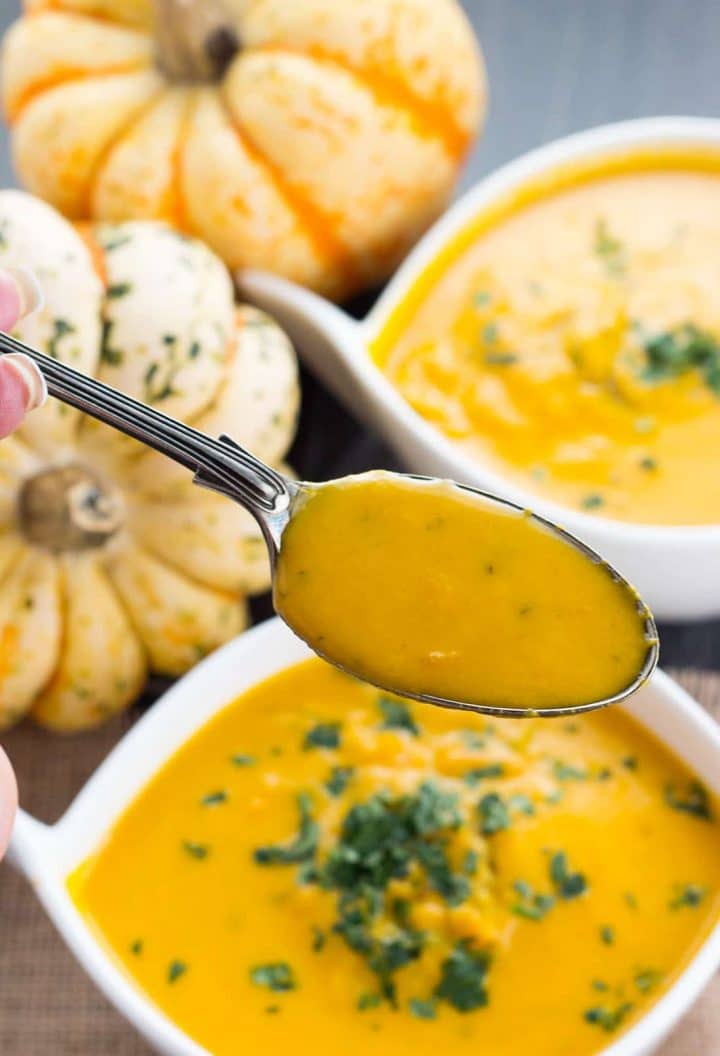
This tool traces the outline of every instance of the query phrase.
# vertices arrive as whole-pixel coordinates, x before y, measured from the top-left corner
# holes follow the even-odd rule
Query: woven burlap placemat
[[[94,989],[56,934],[24,881],[6,865],[0,867],[0,1056],[150,1056],[150,1049]],[[132,722],[126,717],[102,731],[81,737],[65,739],[52,738],[29,726],[12,732],[3,741],[17,768],[24,808],[49,823],[58,817],[96,766]],[[720,1052],[720,976],[662,1048],[658,1056],[717,1056]],[[710,712],[720,719],[720,675],[685,670],[673,673]]]

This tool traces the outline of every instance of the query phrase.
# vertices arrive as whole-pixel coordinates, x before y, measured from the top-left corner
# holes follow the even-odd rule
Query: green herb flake
[[[474,298],[474,304],[478,307],[486,307],[491,302],[492,298],[491,294],[487,291],[481,290],[475,293]]]
[[[476,851],[466,851],[465,856],[462,861],[461,869],[465,874],[465,876],[473,876],[477,873],[480,857]]]
[[[703,901],[707,893],[707,889],[701,886],[695,884],[677,885],[674,895],[668,904],[671,910],[678,910],[684,908],[697,908]]]
[[[131,943],[129,948],[131,953],[136,956],[140,956],[143,952],[144,948],[144,943],[142,939],[136,939]]]
[[[489,321],[484,327],[482,333],[482,338],[485,344],[491,345],[497,342],[499,335],[499,330],[497,324]]]
[[[600,940],[606,945],[613,945],[615,941],[615,930],[609,925],[602,925],[599,930]]]
[[[255,765],[256,761],[255,757],[251,755],[240,753],[235,753],[230,758],[230,762],[237,767],[246,767]]]
[[[317,926],[313,928],[313,937],[312,948],[313,952],[321,952],[324,948],[327,941],[327,934]]]
[[[516,364],[519,360],[518,354],[510,352],[487,352],[484,357],[484,362],[490,366],[510,366]]]
[[[651,384],[674,379],[692,370],[697,370],[707,387],[720,397],[720,344],[713,334],[690,323],[685,323],[673,329],[661,332],[649,338],[644,345],[644,362],[640,371],[641,378]]]
[[[595,253],[602,261],[608,274],[615,278],[620,278],[626,273],[626,258],[625,249],[622,243],[610,233],[607,223],[604,219],[600,219],[596,222],[593,248]]]
[[[381,995],[377,993],[367,992],[359,996],[356,1007],[360,1011],[367,1011],[371,1009],[376,1008],[381,1004],[383,999]]]
[[[536,922],[541,921],[555,904],[555,899],[552,895],[536,893],[531,885],[525,881],[519,880],[513,884],[513,890],[519,899],[511,905],[511,912],[515,915]]]
[[[312,806],[310,798],[306,793],[301,793],[297,799],[297,803],[300,815],[299,833],[290,841],[284,844],[268,845],[257,848],[254,852],[254,859],[257,864],[264,865],[279,865],[298,864],[306,862],[314,857],[317,846],[319,834],[319,827],[312,817]]]
[[[119,299],[129,294],[133,288],[132,284],[128,282],[123,282],[109,285],[106,290],[106,297],[109,299]]]
[[[180,960],[173,960],[168,967],[166,976],[168,984],[173,984],[185,974],[188,969],[188,965],[184,962]]]
[[[343,794],[354,775],[354,768],[350,767],[345,767],[337,766],[332,768],[329,779],[325,783],[325,789],[333,796],[338,797]]]
[[[200,801],[201,806],[212,807],[225,803],[229,799],[227,792],[224,790],[217,790],[204,795]]]
[[[590,493],[581,499],[581,507],[586,510],[598,509],[602,507],[605,501],[603,496],[599,493]]]
[[[553,764],[553,773],[556,779],[560,781],[572,781],[570,780],[582,781],[587,780],[588,776],[587,771],[566,763],[556,759]]]
[[[418,998],[412,998],[409,1002],[409,1009],[411,1014],[416,1018],[426,1020],[432,1020],[436,1018],[436,1004],[431,1000],[426,1000]]]
[[[188,840],[182,841],[182,849],[191,857],[197,860],[202,860],[206,859],[209,853],[209,849],[208,845],[203,844]]]
[[[640,467],[643,471],[651,473],[657,471],[659,467],[658,461],[654,458],[650,456],[644,456],[639,463]]]
[[[304,739],[303,746],[305,750],[320,748],[336,749],[340,747],[341,742],[340,727],[340,723],[319,723],[307,732]]]
[[[636,986],[639,991],[644,994],[648,993],[655,989],[662,979],[662,973],[655,969],[651,968],[645,968],[639,970],[635,973],[634,980]]]
[[[478,809],[481,823],[480,827],[483,835],[491,835],[509,828],[511,823],[510,814],[506,805],[500,795],[496,793],[488,793],[478,802]]]
[[[692,781],[684,790],[680,790],[673,784],[667,784],[664,795],[666,804],[671,808],[702,820],[713,821],[713,814],[708,793],[704,786],[699,781]]]
[[[523,793],[515,793],[510,796],[507,802],[511,811],[528,816],[534,816],[535,812],[535,808],[533,803],[528,796]]]
[[[488,995],[486,987],[486,981],[489,964],[489,955],[484,951],[475,951],[466,940],[460,940],[448,958],[444,960],[441,970],[441,978],[434,992],[436,998],[446,1001],[459,1012],[468,1012],[478,1008],[485,1007],[488,1003]]]
[[[379,696],[377,703],[383,717],[381,729],[389,729],[404,730],[414,737],[418,737],[420,733],[419,728],[415,722],[409,707],[404,702],[383,696]]]
[[[463,775],[463,781],[467,784],[471,786],[477,785],[480,781],[488,779],[499,778],[504,775],[504,765],[499,763],[474,768],[470,770]]]
[[[549,868],[550,878],[557,894],[561,899],[571,900],[582,895],[587,889],[586,877],[581,872],[572,872],[565,852],[557,852],[551,856]]]
[[[622,766],[626,769],[630,771],[637,771],[638,767],[638,759],[634,756],[625,756],[621,761]]]
[[[54,358],[59,358],[59,352],[58,345],[61,339],[68,334],[75,333],[76,329],[70,322],[63,318],[58,317],[53,319],[53,326],[52,333],[47,344],[47,353]]]
[[[633,1009],[632,1003],[625,1002],[613,1008],[606,1006],[600,1006],[587,1010],[584,1014],[584,1018],[587,1023],[597,1026],[608,1033],[616,1031]]]
[[[606,992],[610,989],[609,985],[605,982],[601,980],[596,979],[591,981],[591,988],[598,992]]]
[[[286,962],[274,962],[252,967],[250,971],[250,978],[255,985],[265,987],[274,992],[286,992],[296,989],[296,983],[292,969]]]

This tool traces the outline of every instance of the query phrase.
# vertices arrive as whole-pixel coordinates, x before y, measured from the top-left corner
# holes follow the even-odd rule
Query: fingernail
[[[45,402],[48,395],[46,381],[35,364],[25,353],[12,353],[2,356],[2,362],[7,364],[20,376],[27,393],[27,401],[26,408],[28,412],[42,406]]]
[[[20,316],[24,317],[41,307],[44,299],[41,287],[34,273],[29,269],[22,267],[12,267],[5,269],[6,274],[10,276],[16,285],[20,300]]]

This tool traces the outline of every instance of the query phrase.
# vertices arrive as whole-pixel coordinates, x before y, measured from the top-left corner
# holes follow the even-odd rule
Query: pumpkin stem
[[[235,27],[223,0],[153,0],[155,16],[155,41],[158,66],[169,79],[178,82],[216,82],[222,78],[241,46]]]
[[[56,553],[94,548],[104,545],[123,524],[122,505],[118,494],[108,489],[89,468],[75,464],[44,469],[24,482],[19,498],[19,518],[22,531],[30,543]]]

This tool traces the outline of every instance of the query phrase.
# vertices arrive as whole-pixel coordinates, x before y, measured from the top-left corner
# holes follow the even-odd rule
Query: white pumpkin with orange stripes
[[[142,688],[149,671],[176,676],[241,630],[246,622],[245,595],[267,588],[269,569],[264,542],[252,517],[226,499],[192,485],[190,473],[168,460],[52,399],[0,446],[0,728],[30,713],[43,724],[63,731],[91,727],[126,707]],[[21,191],[0,191],[0,266],[30,266],[40,278],[45,296],[43,308],[17,325],[18,338],[214,435],[224,431],[275,465],[282,459],[294,433],[298,398],[296,357],[283,333],[262,312],[236,304],[227,268],[207,247],[158,222],[90,225],[81,233],[47,204]]]
[[[23,183],[74,219],[161,218],[205,240],[233,268],[249,266],[271,270],[337,298],[383,278],[446,204],[461,162],[480,125],[486,99],[481,54],[458,0],[26,0],[26,13],[8,32],[4,45],[2,83],[5,111],[12,126],[15,166]]]

